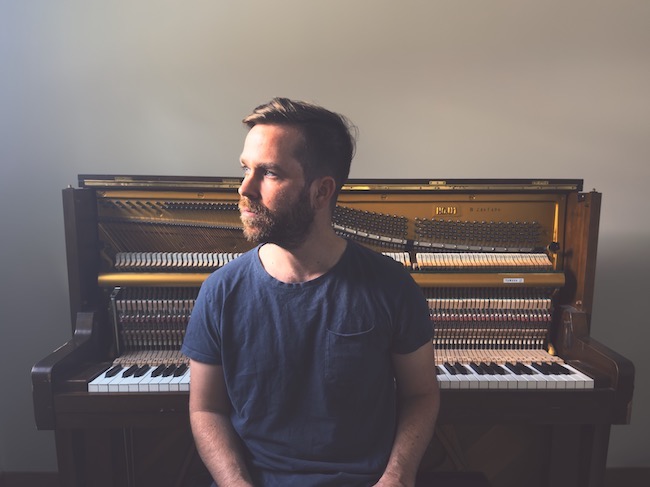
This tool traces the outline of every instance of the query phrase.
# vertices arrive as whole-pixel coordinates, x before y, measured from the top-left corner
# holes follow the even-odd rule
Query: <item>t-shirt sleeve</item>
[[[221,365],[222,361],[219,322],[220,313],[216,305],[216,296],[218,292],[213,279],[208,279],[202,286],[197,297],[186,331],[181,351],[185,356],[202,363]]]
[[[433,338],[433,325],[426,300],[422,291],[409,274],[404,271],[399,288],[396,292],[397,299],[395,303],[394,337],[392,351],[401,354],[413,352]]]

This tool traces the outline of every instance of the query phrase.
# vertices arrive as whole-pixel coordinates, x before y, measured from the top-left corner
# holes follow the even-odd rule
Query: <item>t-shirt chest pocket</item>
[[[337,388],[343,388],[361,386],[363,381],[368,379],[373,370],[373,364],[377,365],[378,356],[381,352],[376,333],[375,325],[361,322],[339,324],[327,327],[326,346],[326,365],[325,378],[330,385]]]

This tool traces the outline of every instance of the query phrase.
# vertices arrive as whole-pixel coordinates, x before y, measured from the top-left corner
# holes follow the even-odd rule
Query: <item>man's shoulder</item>
[[[405,266],[394,259],[386,255],[382,252],[371,249],[363,245],[353,241],[348,242],[350,252],[352,258],[360,260],[365,263],[370,263],[374,266],[377,266],[383,270],[387,270],[407,273]]]
[[[204,281],[207,286],[216,286],[222,283],[227,283],[232,282],[250,275],[250,267],[254,264],[257,253],[257,249],[255,248],[230,259],[225,265],[224,265],[216,270]]]
[[[365,276],[371,279],[379,279],[378,283],[384,282],[388,279],[395,282],[399,285],[412,279],[408,270],[403,264],[398,262],[394,259],[378,251],[366,247],[350,240],[349,244],[349,262],[352,266],[357,268],[359,272],[363,271]]]

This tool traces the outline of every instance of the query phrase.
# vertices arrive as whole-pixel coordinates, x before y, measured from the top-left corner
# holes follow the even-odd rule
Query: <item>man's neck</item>
[[[347,245],[346,241],[340,237],[330,227],[322,231],[314,231],[309,234],[305,242],[295,249],[286,249],[275,244],[265,244],[259,250],[259,257],[265,270],[274,278],[284,283],[298,283],[310,281],[321,276],[331,269],[339,260]]]

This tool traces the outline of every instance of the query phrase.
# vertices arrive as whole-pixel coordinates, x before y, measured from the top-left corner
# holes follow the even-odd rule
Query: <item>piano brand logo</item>
[[[438,215],[457,215],[458,213],[458,208],[455,206],[437,206],[435,210],[435,214]]]
[[[503,210],[499,207],[471,207],[469,211],[471,212],[482,213],[495,213],[500,212]]]

